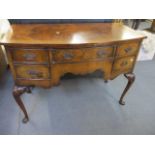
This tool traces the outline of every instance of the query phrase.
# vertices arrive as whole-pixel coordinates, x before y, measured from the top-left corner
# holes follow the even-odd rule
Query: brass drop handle
[[[119,65],[122,67],[126,66],[127,64],[128,66],[128,61],[124,61]]]
[[[132,48],[130,47],[129,47],[125,49],[126,54],[127,53],[131,52]]]
[[[33,70],[29,70],[27,73],[33,77],[39,77],[39,78],[43,77],[43,76],[42,72],[37,71]]]
[[[98,51],[97,54],[98,57],[102,57],[106,55],[106,52],[104,51]]]
[[[31,61],[35,59],[36,58],[36,54],[28,53],[24,54],[23,57],[27,60]]]
[[[73,58],[75,56],[71,53],[64,53],[64,59],[67,59],[68,60]]]

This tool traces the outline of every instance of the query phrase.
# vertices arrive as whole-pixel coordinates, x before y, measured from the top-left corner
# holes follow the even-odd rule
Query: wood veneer
[[[133,83],[135,79],[133,72],[141,43],[145,36],[139,35],[133,30],[121,24],[101,23],[99,24],[47,24],[38,24],[12,25],[12,32],[0,41],[0,44],[5,46],[10,66],[15,82],[15,86],[13,92],[15,99],[23,112],[25,116],[23,122],[27,122],[29,118],[23,103],[20,97],[24,92],[30,93],[31,86],[37,86],[47,88],[58,85],[60,83],[60,79],[65,73],[82,74],[92,73],[97,70],[103,71],[103,79],[106,81],[115,79],[115,78],[123,73],[128,80],[128,83],[120,99],[119,103],[124,105],[123,99],[126,93]]]

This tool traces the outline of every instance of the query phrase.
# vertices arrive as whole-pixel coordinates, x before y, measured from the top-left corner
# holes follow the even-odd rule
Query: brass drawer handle
[[[22,56],[27,60],[31,61],[35,59],[36,58],[36,54],[31,54],[33,53],[29,54],[31,53],[27,53]]]
[[[73,58],[75,56],[71,53],[64,53],[64,59],[67,59],[68,60]]]
[[[104,57],[106,54],[106,52],[104,51],[99,51],[98,50],[97,55],[99,58],[101,57]]]
[[[128,61],[124,61],[119,65],[122,67],[127,66],[128,65]]]
[[[32,70],[27,71],[28,74],[34,78],[38,77],[39,78],[43,77],[43,73],[38,71]]]
[[[132,47],[129,47],[125,49],[125,52],[128,53],[132,51]]]

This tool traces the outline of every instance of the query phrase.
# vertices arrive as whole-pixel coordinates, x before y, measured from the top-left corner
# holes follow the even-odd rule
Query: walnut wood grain
[[[7,45],[38,45],[44,45],[48,46],[49,45],[51,46],[60,48],[61,47],[71,47],[84,46],[101,45],[109,43],[115,43],[119,41],[126,41],[139,39],[143,39],[145,37],[142,35],[140,35],[133,30],[129,28],[128,27],[118,23],[89,23],[87,24],[25,24],[19,25],[21,24],[16,24],[12,25],[12,33],[8,34],[4,39],[0,41],[0,44]]]
[[[53,65],[53,66],[51,70],[53,77],[52,75],[52,79],[51,82],[52,86],[57,85],[59,82],[60,84],[60,79],[64,74],[68,73],[72,73],[76,75],[82,75],[95,72],[96,70],[100,70],[104,72],[103,77],[104,80],[106,80],[110,79],[110,75],[112,68],[112,61],[110,60],[106,60],[108,61],[99,61],[94,63],[90,62],[77,63],[69,64],[63,64],[63,68],[61,65],[57,64]]]
[[[48,58],[49,60],[47,53],[48,51],[44,49],[27,49],[21,48],[17,49],[19,48],[15,49],[17,48],[13,48],[11,49],[10,49],[12,56],[12,60],[13,58],[14,63],[27,63],[31,64],[29,63],[34,64],[32,63],[37,64],[44,64],[48,63]]]
[[[91,61],[98,59],[101,59],[111,57],[115,56],[114,55],[114,47],[112,46],[104,46],[102,47],[87,48],[71,49],[61,49],[53,50],[53,59],[54,63],[72,62]]]
[[[113,68],[114,71],[129,70],[131,69],[134,63],[135,58],[136,60],[135,56],[132,56],[128,57],[117,59],[114,61]]]
[[[118,46],[118,48],[117,57],[129,56],[134,55],[135,55],[139,49],[139,43],[134,41],[135,42],[132,42],[124,43]]]
[[[12,33],[8,34],[3,40],[0,40],[0,45],[4,45],[6,50],[12,74],[16,85],[13,91],[14,98],[25,115],[24,122],[28,122],[28,115],[20,97],[24,93],[29,91],[29,86],[36,86],[45,88],[49,88],[60,84],[60,80],[63,75],[67,73],[78,74],[82,75],[95,72],[97,70],[101,70],[103,73],[103,80],[107,82],[114,79],[123,73],[128,80],[128,83],[120,99],[119,103],[123,105],[124,103],[123,99],[129,89],[133,83],[135,79],[133,72],[141,43],[145,36],[139,35],[133,30],[121,24],[99,23],[101,24],[47,24],[40,24],[12,25]]]
[[[21,65],[17,64],[19,65],[15,65],[15,70],[17,79],[18,78],[33,79],[49,79],[50,77],[50,71],[48,66],[40,65],[25,65],[19,64]]]

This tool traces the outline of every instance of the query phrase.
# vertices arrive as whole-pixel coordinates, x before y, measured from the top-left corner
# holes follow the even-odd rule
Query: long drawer
[[[52,54],[53,56],[53,61],[58,63],[67,62],[77,62],[91,60],[103,59],[104,58],[113,57],[114,53],[114,47],[112,46],[107,46],[105,47],[101,47],[89,48],[73,49],[58,49],[54,50]]]

